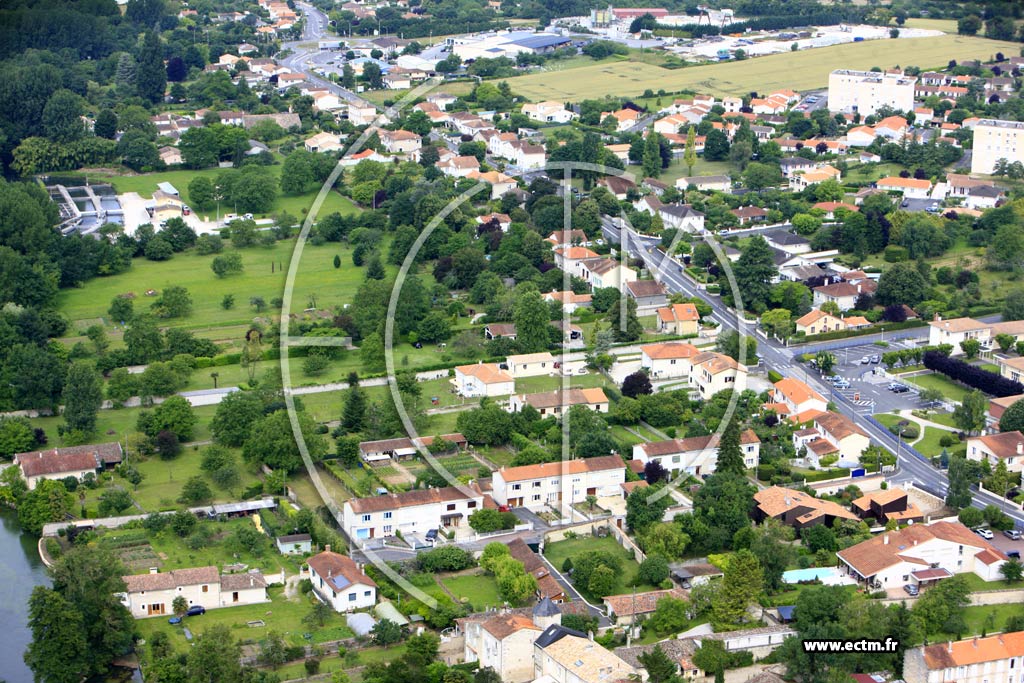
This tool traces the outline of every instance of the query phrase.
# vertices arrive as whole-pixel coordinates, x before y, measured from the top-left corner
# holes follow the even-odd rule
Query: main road
[[[735,330],[745,337],[752,334],[753,323],[749,323],[723,302],[721,296],[712,295],[698,288],[692,280],[685,275],[683,264],[665,255],[659,248],[660,240],[639,234],[627,226],[620,227],[616,219],[602,216],[602,231],[610,241],[620,244],[631,257],[642,259],[657,280],[663,283],[670,292],[690,297],[699,297],[712,307],[714,320],[722,325],[724,329]],[[873,421],[864,419],[858,406],[849,397],[833,392],[823,379],[812,373],[804,373],[806,383],[823,395],[832,394],[839,408],[865,430],[874,442],[897,455],[899,472],[891,478],[895,482],[913,482],[918,486],[940,497],[944,497],[948,487],[946,475],[908,450],[896,436]],[[775,339],[756,332],[758,343],[758,354],[765,365],[785,376],[796,376],[795,355],[814,351],[827,345],[804,345],[795,351]],[[1024,513],[1019,506],[984,491],[973,491],[973,505],[980,508],[994,504],[1012,517],[1019,526],[1024,526]],[[850,344],[869,343],[877,339],[877,335],[856,337]],[[919,339],[926,334],[923,330],[910,331],[903,339]]]

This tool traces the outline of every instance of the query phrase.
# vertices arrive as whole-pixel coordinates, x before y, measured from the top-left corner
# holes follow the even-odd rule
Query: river
[[[21,533],[15,511],[0,508],[0,631],[3,635],[0,642],[0,678],[8,683],[32,683],[33,679],[31,672],[24,663],[23,654],[31,639],[31,634],[27,624],[27,603],[33,588],[37,585],[50,583],[45,568],[39,557],[37,550],[37,538]]]

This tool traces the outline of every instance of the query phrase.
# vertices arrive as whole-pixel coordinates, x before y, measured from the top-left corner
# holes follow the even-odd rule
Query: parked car
[[[869,356],[865,356],[861,358],[860,363],[863,364],[870,364],[871,360]]]
[[[993,532],[989,529],[985,528],[975,530],[978,535],[987,540],[992,540],[994,536]]]
[[[205,614],[206,608],[200,605],[193,605],[186,611],[186,616],[197,616]]]
[[[825,380],[830,383],[836,383],[834,382],[844,381],[844,378],[837,374],[835,375],[826,377]]]
[[[876,364],[880,363],[880,355],[871,355],[870,361],[872,364]]]
[[[1022,534],[1020,530],[1016,529],[1009,529],[1003,531],[1003,535],[1013,540],[1019,540],[1022,538]]]
[[[851,386],[849,381],[843,378],[842,378],[834,382],[834,387],[838,389],[847,389]]]
[[[904,591],[910,596],[915,597],[919,595],[919,587],[914,584],[907,584],[903,586]]]
[[[897,385],[891,389],[894,393],[900,393],[898,394],[910,392],[910,388],[905,385]]]
[[[427,531],[425,535],[426,540],[432,542],[436,541],[438,534],[438,529],[434,528]]]
[[[1008,558],[1011,558],[1019,560],[1021,559],[1021,556],[1020,551],[1015,550],[1011,550],[1006,552]]]
[[[895,391],[899,388],[903,386],[897,383],[891,383],[886,387],[891,391]]]

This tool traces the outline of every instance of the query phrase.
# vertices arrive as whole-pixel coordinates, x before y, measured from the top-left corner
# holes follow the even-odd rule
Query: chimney
[[[952,653],[953,651],[953,646],[951,641],[948,641],[947,644],[947,649],[949,653]]]
[[[159,568],[157,567],[150,567],[149,569],[149,573],[152,574],[158,574],[159,572]]]
[[[1021,454],[1024,453],[1024,442],[1019,442],[1017,443],[1016,450],[1017,454]]]
[[[326,543],[324,552],[331,552],[331,545]]]
[[[856,286],[856,289],[858,293],[861,293],[861,290],[862,286],[859,282]]]
[[[978,638],[976,637],[974,637],[972,641],[972,644],[975,649],[977,649],[978,645]]]
[[[888,545],[890,540],[889,535],[887,534],[883,536],[883,543],[884,545]]]

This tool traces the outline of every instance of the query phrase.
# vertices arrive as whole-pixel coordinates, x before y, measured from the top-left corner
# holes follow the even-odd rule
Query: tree
[[[690,542],[690,538],[676,524],[669,522],[657,522],[650,525],[641,539],[641,544],[648,557],[655,556],[661,556],[667,559],[672,560],[682,556]]]
[[[1000,567],[1000,572],[1006,582],[1009,583],[1019,582],[1024,574],[1024,566],[1018,558],[1011,558]]]
[[[47,137],[58,143],[70,143],[81,139],[85,134],[85,129],[82,118],[84,111],[82,98],[78,94],[65,89],[61,89],[53,93],[47,101],[42,113],[42,126]]]
[[[836,358],[833,353],[826,351],[819,351],[815,356],[815,360],[818,368],[823,374],[827,375],[831,373],[836,363]]]
[[[1008,321],[1024,319],[1024,288],[1015,288],[1006,293],[1002,314],[1004,320]]]
[[[636,341],[643,335],[643,327],[637,316],[637,307],[636,300],[630,297],[620,297],[616,298],[610,307],[605,317],[610,326],[610,330],[614,341],[618,343]]]
[[[963,629],[962,620],[963,610],[970,602],[971,591],[964,575],[958,575],[943,580],[924,593],[916,602],[912,609],[913,614],[922,624],[925,633],[934,633],[944,631],[956,633]]]
[[[212,491],[202,476],[193,476],[188,479],[182,487],[178,501],[193,506],[202,504],[208,502],[212,499],[213,495]]]
[[[159,33],[154,29],[146,32],[144,36],[142,46],[138,55],[135,79],[136,92],[142,97],[153,103],[158,103],[163,99],[167,81],[167,75],[163,61],[163,50]]]
[[[729,141],[724,131],[713,129],[707,132],[705,141],[704,156],[705,160],[710,161],[724,161],[728,159],[730,147]]]
[[[623,381],[621,389],[624,397],[635,398],[640,395],[653,394],[653,388],[649,377],[646,372],[639,370],[627,376]]]
[[[746,621],[746,611],[748,606],[759,597],[764,587],[764,578],[762,568],[756,556],[750,550],[740,550],[732,555],[725,569],[722,589],[716,595],[712,605],[713,622],[719,631],[730,625],[737,625]]]
[[[154,314],[161,318],[172,318],[185,317],[191,313],[193,302],[190,294],[186,287],[175,285],[165,288],[152,307]],[[155,242],[159,238],[155,238],[151,243]]]
[[[509,512],[501,512],[496,509],[478,509],[469,518],[469,523],[471,528],[478,533],[486,533],[511,528],[517,524],[518,520],[515,515]]]
[[[63,414],[66,431],[90,435],[95,431],[97,414],[103,402],[103,393],[98,374],[91,365],[83,362],[77,362],[72,364],[68,370],[63,393],[64,410]]]
[[[726,426],[721,435],[718,446],[715,471],[725,474],[732,474],[744,477],[746,468],[741,444],[740,423],[734,416]]]
[[[605,596],[610,595],[614,592],[618,583],[618,577],[615,571],[608,567],[603,565],[595,568],[591,575],[586,587],[589,592],[596,597],[601,598]]]
[[[646,558],[640,565],[637,578],[641,582],[654,586],[658,586],[669,577],[669,567],[667,559],[659,555],[654,555]]]
[[[451,337],[452,331],[448,316],[439,311],[434,311],[421,320],[417,328],[417,333],[419,341],[430,344],[445,341]]]
[[[224,254],[219,255],[214,258],[211,263],[211,268],[217,277],[221,278],[242,273],[244,268],[241,255],[236,251],[231,251]]]
[[[112,140],[116,137],[118,126],[118,116],[110,109],[101,109],[97,115],[93,125],[94,134],[98,137]]]
[[[303,466],[303,460],[293,433],[288,411],[278,410],[263,418],[253,426],[250,437],[244,444],[242,454],[247,461],[264,464],[274,469],[280,469],[288,473],[295,472]],[[308,414],[302,412],[297,415],[300,431],[311,458],[316,462],[328,451],[325,439],[317,433],[313,420]]]
[[[1005,410],[999,421],[999,428],[1001,432],[1016,431],[1024,429],[1024,401],[1017,401]]]
[[[366,64],[363,69],[362,77],[367,82],[369,89],[379,89],[383,87],[382,72],[380,67],[376,64],[371,62]]]
[[[112,300],[107,312],[113,321],[122,323],[123,324],[129,321],[133,318],[133,303],[131,299],[120,296],[117,296]]]
[[[240,661],[241,655],[240,645],[226,624],[217,624],[204,629],[188,652],[186,663],[186,683],[241,683],[245,679]]]
[[[966,339],[959,343],[966,358],[969,360],[976,358],[980,352],[981,348],[981,343],[976,339]]]
[[[655,612],[646,624],[657,633],[663,635],[673,635],[682,631],[688,626],[689,622],[688,616],[690,608],[686,601],[671,597],[664,597],[657,600]]]
[[[979,389],[965,395],[961,403],[953,410],[953,420],[958,428],[968,433],[973,433],[979,431],[984,427],[988,404],[988,399]]]
[[[630,531],[640,536],[655,523],[661,522],[670,503],[670,496],[663,495],[654,500],[655,495],[661,490],[663,484],[657,484],[644,488],[634,489],[627,497],[627,508],[626,521]]]
[[[696,145],[696,127],[690,126],[687,133],[686,147],[684,153],[683,162],[688,168],[687,176],[692,176],[693,172],[693,168],[696,164],[697,160]]]
[[[770,297],[770,282],[777,274],[777,269],[774,262],[771,249],[762,236],[754,236],[743,250],[733,269],[738,288],[741,294],[743,306],[748,310],[759,312],[765,309]]]
[[[0,458],[10,460],[15,454],[28,452],[38,445],[33,427],[27,418],[23,417],[0,416]]]
[[[183,396],[172,396],[156,406],[153,410],[140,413],[137,423],[137,429],[152,438],[162,431],[172,432],[180,441],[190,441],[197,423],[197,418],[190,403]]]
[[[642,162],[642,170],[645,177],[650,177],[657,178],[660,173],[662,168],[659,139],[661,138],[660,134],[656,133],[652,130],[648,130],[644,144]]]
[[[958,33],[965,35],[976,35],[978,31],[982,28],[982,20],[976,15],[968,15],[959,19],[957,23]]]
[[[760,190],[779,185],[782,181],[782,174],[780,169],[777,165],[757,162],[753,162],[748,164],[743,173],[744,184],[751,190]]]
[[[950,459],[947,472],[948,484],[947,494],[945,500],[946,504],[955,509],[967,508],[970,504],[972,499],[970,487],[974,480],[974,469],[964,455],[954,454]]]
[[[549,320],[549,307],[543,300],[539,292],[535,290],[529,290],[520,294],[514,304],[513,320],[516,326],[516,345],[520,353],[534,353],[546,350],[550,346],[551,338]]]
[[[766,311],[761,315],[760,322],[766,333],[781,340],[785,340],[792,336],[795,331],[795,325],[792,320],[792,315],[790,311],[784,308],[779,308]]]
[[[73,508],[74,499],[61,481],[51,480],[42,480],[18,502],[18,518],[20,526],[26,531],[37,536],[41,534],[43,526],[47,523],[59,521],[67,518]]]
[[[765,589],[771,592],[777,592],[783,588],[782,576],[786,569],[795,558],[796,552],[790,543],[793,539],[794,533],[792,528],[781,524],[774,520],[766,520],[765,524],[755,530],[755,534],[749,549],[759,561],[762,569]]]
[[[179,617],[184,617],[189,607],[187,599],[182,595],[180,595],[175,597],[172,603],[172,610],[175,615]]]
[[[927,284],[919,271],[913,265],[905,263],[895,263],[880,276],[876,298],[881,305],[902,304],[914,307],[924,300],[927,293]]]
[[[59,592],[43,586],[36,586],[30,596],[28,610],[28,625],[34,635],[24,655],[24,661],[33,672],[35,680],[41,683],[78,683],[91,673],[85,629],[81,612]]]
[[[133,503],[131,496],[127,491],[121,488],[107,489],[100,497],[98,508],[100,515],[105,517],[117,515],[131,507]]]

